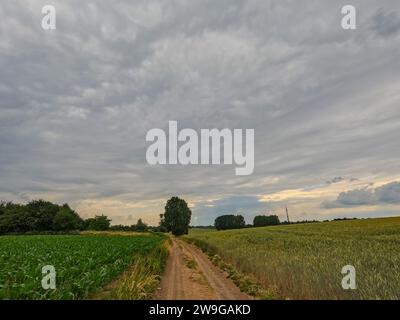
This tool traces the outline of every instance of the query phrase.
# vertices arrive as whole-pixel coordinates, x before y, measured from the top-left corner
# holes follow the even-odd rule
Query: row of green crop
[[[0,299],[81,299],[88,298],[105,285],[114,279],[123,271],[136,262],[141,261],[146,257],[162,246],[165,237],[157,235],[137,236],[95,236],[91,235],[83,236],[6,236],[0,237]],[[47,265],[54,266],[56,273],[56,290],[42,288],[42,267]],[[153,268],[154,273],[161,268]]]

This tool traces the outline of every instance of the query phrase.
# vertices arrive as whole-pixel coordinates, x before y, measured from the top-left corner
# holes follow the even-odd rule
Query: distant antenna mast
[[[290,223],[288,211],[287,205],[285,208],[286,208],[287,222]]]

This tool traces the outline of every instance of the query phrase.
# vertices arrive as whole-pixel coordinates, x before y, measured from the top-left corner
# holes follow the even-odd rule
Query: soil
[[[169,256],[166,267],[165,273],[158,289],[155,295],[155,300],[247,300],[252,298],[241,291],[231,280],[227,278],[227,274],[212,264],[208,257],[198,248],[179,239],[173,238]]]

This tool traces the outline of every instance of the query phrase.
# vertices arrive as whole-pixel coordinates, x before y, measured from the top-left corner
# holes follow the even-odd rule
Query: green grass
[[[0,299],[83,299],[88,298],[131,266],[136,266],[136,273],[137,279],[131,279],[134,283],[130,283],[129,298],[138,299],[148,297],[144,293],[155,286],[141,286],[141,283],[149,277],[154,277],[162,272],[164,261],[157,253],[163,256],[164,251],[160,251],[165,238],[159,235],[135,235],[131,236],[105,235],[87,235],[27,236],[0,236]],[[57,290],[44,290],[41,285],[42,275],[41,270],[44,265],[54,265],[57,274],[56,281]]]
[[[200,247],[211,255],[219,255],[223,261],[231,265],[237,270],[256,279],[268,292],[276,292],[276,298],[303,299],[400,299],[400,218],[385,218],[375,219],[296,225],[256,228],[215,232],[210,232],[197,230],[190,233],[187,239]],[[344,265],[353,265],[356,269],[357,290],[343,290],[341,286],[342,277],[341,270]]]
[[[161,274],[164,269],[168,256],[168,244],[165,240],[162,245],[158,246],[148,254],[135,259],[134,263],[115,280],[94,296],[93,299],[122,300],[142,300],[151,299],[155,290],[158,286],[161,279]]]

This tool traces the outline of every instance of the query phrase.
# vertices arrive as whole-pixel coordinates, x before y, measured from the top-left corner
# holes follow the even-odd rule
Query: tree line
[[[249,227],[258,227],[278,225],[281,224],[278,216],[274,215],[268,215],[270,216],[262,215],[256,216],[253,221],[253,225],[246,225],[243,215],[222,215],[215,219],[214,227],[218,230],[239,229]]]
[[[236,229],[257,227],[272,226],[276,225],[301,224],[317,223],[322,221],[316,220],[305,220],[292,222],[284,221],[280,221],[278,216],[274,215],[259,215],[253,218],[253,224],[245,224],[244,216],[240,215],[224,215],[216,218],[213,226],[197,226],[192,228],[214,228],[218,230],[223,230]],[[331,221],[351,220],[355,220],[358,218],[338,218]],[[332,220],[324,220],[321,222],[328,222]]]
[[[18,204],[10,202],[0,202],[0,234],[48,233],[67,233],[73,231],[82,231],[86,230],[101,231],[125,231],[144,232],[148,231],[159,232],[170,232],[175,235],[179,236],[188,233],[191,216],[191,211],[186,201],[177,197],[173,197],[167,201],[164,213],[160,215],[160,224],[156,227],[149,226],[140,219],[135,225],[117,225],[111,226],[111,220],[105,215],[97,215],[93,218],[83,219],[67,204],[60,205],[42,200],[34,200],[26,204]]]
[[[126,231],[143,232],[147,231],[162,232],[170,232],[175,235],[178,236],[188,233],[192,213],[186,201],[177,197],[172,197],[167,202],[165,208],[164,213],[160,215],[160,224],[156,227],[149,226],[139,219],[137,224],[129,226],[123,225],[117,225],[111,226],[111,221],[106,215],[97,215],[93,218],[83,219],[67,204],[60,205],[42,200],[36,200],[32,201],[27,204],[17,204],[10,202],[0,202],[0,234],[26,233],[59,232],[64,232],[88,230],[99,231]],[[257,227],[270,226],[289,223],[285,221],[281,223],[278,216],[274,215],[259,215],[254,218],[252,225],[246,225],[243,215],[223,215],[215,218],[214,227],[218,230],[238,229],[249,227]],[[298,223],[309,223],[318,221],[303,221]]]
[[[58,233],[89,230],[98,231],[105,231],[110,230],[117,231],[121,230],[126,231],[147,231],[148,227],[140,218],[136,225],[128,226],[111,226],[111,221],[106,215],[97,215],[93,218],[83,219],[67,204],[60,205],[52,203],[48,201],[40,200],[35,200],[25,204],[17,204],[10,202],[0,202],[0,234],[35,233]]]

